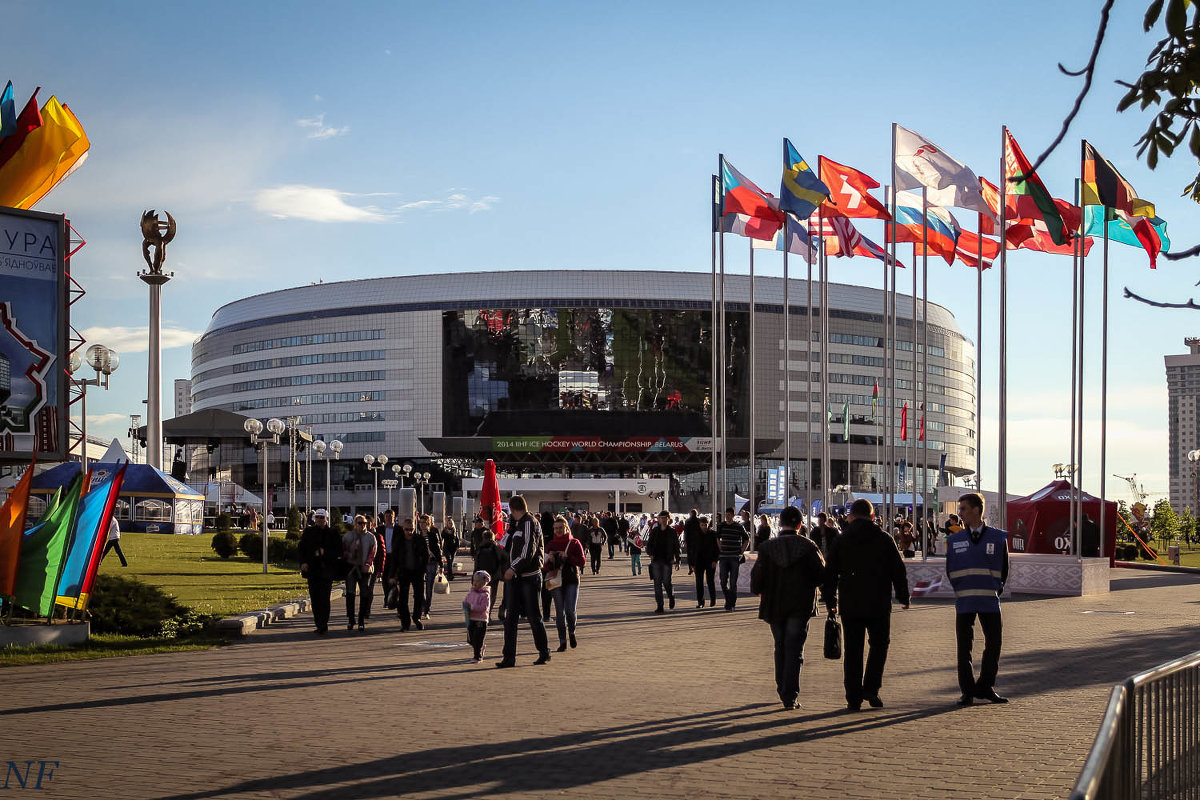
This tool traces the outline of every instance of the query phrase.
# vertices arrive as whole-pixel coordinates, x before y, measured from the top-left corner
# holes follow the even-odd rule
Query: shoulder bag
[[[826,659],[837,660],[841,658],[842,652],[842,645],[841,626],[835,615],[831,613],[826,620],[824,638],[824,655]]]

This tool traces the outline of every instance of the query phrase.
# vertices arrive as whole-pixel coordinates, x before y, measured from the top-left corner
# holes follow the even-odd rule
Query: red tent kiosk
[[[1010,500],[1007,505],[1007,524],[1009,532],[1009,547],[1011,553],[1037,553],[1041,554],[1070,553],[1072,549],[1069,527],[1070,514],[1071,484],[1064,480],[1057,480],[1030,495],[1016,500]],[[1116,530],[1118,522],[1116,501],[1108,501],[1106,505],[1102,552],[1098,554],[1084,552],[1083,555],[1103,555],[1112,561],[1115,556]],[[1082,506],[1083,512],[1098,529],[1100,517],[1100,499],[1084,492]],[[1084,546],[1088,543],[1085,535]]]

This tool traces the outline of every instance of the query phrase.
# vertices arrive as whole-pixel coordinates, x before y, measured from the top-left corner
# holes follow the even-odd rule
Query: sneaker
[[[882,708],[884,704],[878,695],[871,695],[864,698],[872,708]]]
[[[428,620],[430,617],[430,613],[427,609],[422,616],[422,619]]]
[[[559,653],[567,651],[567,645],[565,642],[561,642],[558,647],[557,650]]]
[[[495,667],[502,669],[515,667],[515,662],[507,661],[503,660],[495,663]]]
[[[365,632],[365,623],[360,622],[358,626],[358,631],[361,632]]]
[[[415,619],[413,622],[414,627],[418,630],[423,630],[424,626],[420,619]]]
[[[697,604],[696,608],[700,609],[704,608],[704,604],[703,601],[701,601]]]

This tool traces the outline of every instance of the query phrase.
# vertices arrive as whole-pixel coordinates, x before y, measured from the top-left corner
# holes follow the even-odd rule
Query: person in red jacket
[[[577,606],[580,583],[579,575],[586,561],[582,543],[572,535],[566,519],[561,515],[554,517],[554,537],[546,544],[546,559],[544,569],[548,578],[559,580],[559,585],[550,591],[554,602],[559,643],[558,652],[563,652],[567,649],[569,636],[570,647],[575,648],[577,644],[576,634]]]

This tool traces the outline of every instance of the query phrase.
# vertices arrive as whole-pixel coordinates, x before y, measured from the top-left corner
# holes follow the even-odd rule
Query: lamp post
[[[413,467],[410,463],[405,463],[402,468],[403,476],[401,476],[398,472],[396,473],[400,480],[401,488],[404,488],[404,479],[412,476]]]
[[[383,487],[388,490],[388,505],[389,511],[392,507],[392,490],[398,487],[398,481],[394,479],[385,479],[380,482]]]
[[[419,507],[421,515],[425,513],[424,498],[424,487],[430,482],[431,474],[428,472],[421,473],[417,472],[412,475],[414,481],[414,485],[418,488],[419,494]]]
[[[373,471],[374,481],[374,503],[372,516],[378,513],[378,504],[379,472],[386,468],[388,457],[382,454],[376,458],[374,455],[368,454],[363,457],[364,462],[369,470]]]
[[[321,440],[314,441],[311,448],[326,462],[326,502],[325,507],[328,513],[331,505],[331,494],[330,459],[340,459],[340,453],[343,449],[343,445],[341,441],[335,439],[327,444]],[[329,455],[325,454],[328,450]]]
[[[261,436],[264,427],[262,421],[251,418],[244,422],[244,429],[250,436],[250,441],[259,451],[259,462],[262,493],[262,515],[263,523],[262,536],[263,548],[262,553],[263,573],[268,574],[268,554],[269,532],[266,525],[268,500],[266,448],[268,444],[279,444],[280,436],[285,430],[285,423],[277,418],[270,418],[265,425],[269,435]]]
[[[309,438],[309,444],[305,447],[306,457],[305,483],[306,501],[306,514],[311,513],[312,509],[312,490],[311,481],[312,459],[312,446],[313,442],[312,435],[312,425],[305,425],[305,430]]]
[[[100,344],[94,344],[86,350],[86,363],[95,370],[96,378],[72,378],[81,393],[81,458],[83,469],[86,473],[88,463],[87,443],[86,392],[88,386],[96,386],[107,390],[109,386],[109,376],[118,368],[120,361],[119,356],[116,352]],[[68,369],[74,375],[81,367],[83,362],[77,351],[70,354]]]

